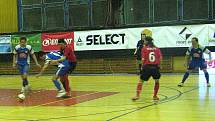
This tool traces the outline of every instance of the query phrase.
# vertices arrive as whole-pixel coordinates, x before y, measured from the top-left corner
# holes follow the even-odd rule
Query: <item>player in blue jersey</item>
[[[30,45],[27,45],[27,41],[26,37],[20,37],[20,40],[19,45],[15,46],[15,48],[13,52],[14,56],[13,54],[13,68],[17,67],[21,75],[22,81],[22,86],[21,93],[27,93],[29,90],[30,89],[29,84],[27,77],[29,68],[30,60],[30,55],[32,55],[32,57],[38,67],[42,67],[41,66],[38,62],[36,57],[34,53],[34,51]]]
[[[185,81],[188,77],[190,72],[193,70],[200,68],[202,71],[203,69],[204,74],[206,79],[207,87],[210,87],[211,86],[209,82],[209,75],[206,69],[207,69],[207,65],[205,60],[203,56],[203,53],[209,54],[209,61],[210,59],[209,63],[211,63],[211,54],[210,50],[209,50],[206,48],[200,45],[199,46],[198,39],[199,38],[193,37],[192,40],[192,46],[188,48],[187,52],[186,53],[185,60],[185,64],[184,64],[187,68],[187,70],[183,77],[182,81],[177,85],[180,87],[182,87],[183,86]]]
[[[57,62],[53,60],[58,60],[64,58],[66,58],[58,52],[51,52],[45,55],[45,53],[41,52],[40,54],[40,58],[45,60],[44,66],[42,68],[40,72],[36,77],[39,77],[46,69],[50,64],[52,65],[57,64],[58,66],[58,70],[57,70],[55,75],[53,75],[52,80],[55,86],[58,90],[58,93],[56,97],[58,98],[62,97],[66,97],[66,93],[64,89],[62,89],[61,85],[58,81],[59,78],[64,76],[68,74],[70,67],[69,61],[66,59],[60,62],[56,63]]]

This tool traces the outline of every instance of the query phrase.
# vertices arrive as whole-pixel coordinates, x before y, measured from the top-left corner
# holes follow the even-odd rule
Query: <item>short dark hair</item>
[[[58,39],[58,44],[66,44],[66,42],[63,38],[59,38],[61,39]]]
[[[20,37],[20,41],[23,40],[27,41],[27,38],[25,36],[21,36],[23,37]]]
[[[197,42],[198,42],[198,38],[196,37],[191,38],[193,39]]]

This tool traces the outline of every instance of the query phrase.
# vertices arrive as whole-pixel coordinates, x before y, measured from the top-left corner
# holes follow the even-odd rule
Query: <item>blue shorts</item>
[[[70,67],[59,67],[57,71],[56,70],[56,75],[59,76],[63,76],[67,74],[68,74]]]
[[[17,67],[21,75],[22,74],[23,75],[24,74],[28,74],[29,69],[29,65],[27,64],[23,65],[17,64]]]
[[[204,59],[203,60],[195,61],[191,61],[189,64],[188,70],[192,70],[200,68],[202,71],[202,69],[206,69],[207,67],[207,65]]]

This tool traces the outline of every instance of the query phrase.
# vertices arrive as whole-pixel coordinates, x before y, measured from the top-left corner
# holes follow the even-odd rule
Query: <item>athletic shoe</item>
[[[71,97],[71,91],[67,92],[66,93],[66,97]]]
[[[178,87],[183,87],[184,85],[184,83],[180,83],[179,82]]]
[[[159,100],[159,97],[155,96],[153,96],[153,100]]]
[[[133,97],[132,100],[135,101],[139,99],[139,97],[135,96],[137,97]]]
[[[210,83],[207,83],[207,87],[211,87]]]
[[[27,94],[28,93],[32,90],[31,89],[30,85],[26,85],[26,86],[21,88],[21,93]]]
[[[60,98],[66,96],[66,92],[64,90],[60,90],[59,92],[58,90],[58,93],[56,97],[56,98]]]

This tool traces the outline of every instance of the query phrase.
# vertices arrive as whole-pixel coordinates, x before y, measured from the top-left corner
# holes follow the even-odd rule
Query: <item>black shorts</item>
[[[140,79],[144,81],[148,81],[151,76],[154,78],[152,79],[160,79],[161,75],[159,70],[159,66],[157,65],[143,65],[142,67],[141,76],[140,74]]]
[[[78,62],[69,62],[70,66],[69,71],[69,73],[71,73],[75,70],[77,63]]]

